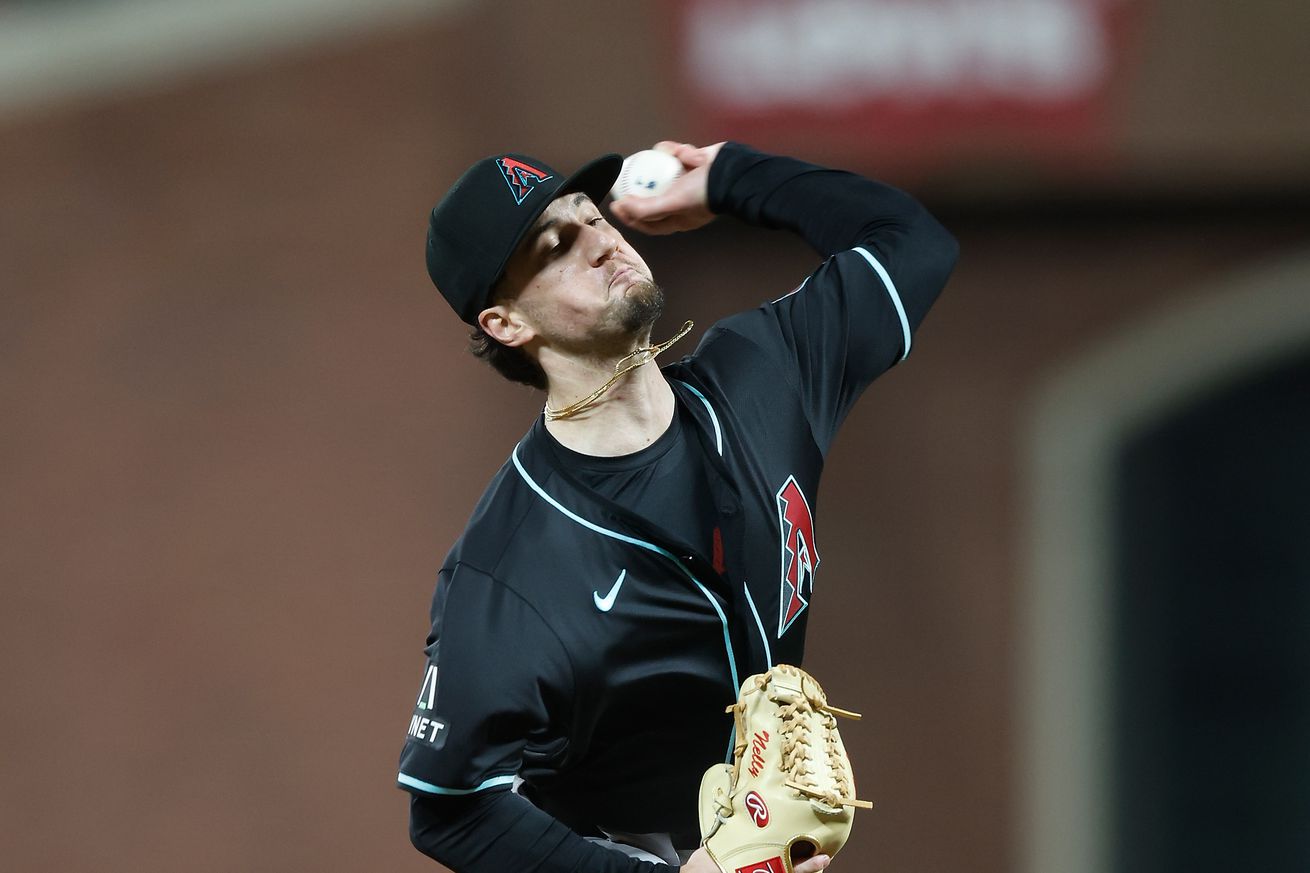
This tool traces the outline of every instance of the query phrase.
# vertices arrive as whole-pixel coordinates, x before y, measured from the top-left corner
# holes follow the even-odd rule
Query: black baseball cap
[[[608,193],[622,168],[622,157],[617,154],[603,155],[566,177],[538,159],[520,154],[504,154],[483,158],[468,169],[431,211],[426,249],[427,270],[432,281],[462,320],[475,326],[478,314],[490,304],[491,291],[527,230],[557,196],[577,191],[588,194],[598,205]]]

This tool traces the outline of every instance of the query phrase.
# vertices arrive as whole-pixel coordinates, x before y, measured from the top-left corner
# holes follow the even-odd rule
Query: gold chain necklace
[[[553,410],[548,407],[544,411],[546,420],[551,421],[570,417],[593,404],[621,378],[633,370],[649,362],[688,333],[694,325],[689,319],[672,338],[661,344],[639,348],[619,360],[614,367],[615,372],[603,385],[586,397],[561,409]]]

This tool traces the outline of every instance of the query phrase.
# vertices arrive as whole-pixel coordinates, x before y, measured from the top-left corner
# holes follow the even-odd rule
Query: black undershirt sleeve
[[[932,304],[957,260],[959,248],[955,238],[912,196],[892,186],[845,171],[826,168],[788,157],[765,154],[731,141],[722,147],[712,166],[708,184],[709,206],[714,213],[731,214],[752,225],[795,232],[824,258],[859,245],[869,245],[886,256],[894,251],[902,271],[916,276],[904,300],[911,329],[916,328]]]
[[[411,796],[410,841],[421,852],[458,873],[503,873],[510,870],[526,873],[670,873],[675,867],[637,860],[588,841],[517,794],[504,790],[457,797]]]
[[[788,157],[764,154],[737,143],[725,143],[712,164],[708,184],[709,205],[713,212],[732,215],[752,225],[795,232],[825,259],[790,295],[771,288],[772,303],[724,320],[715,326],[753,341],[762,354],[774,361],[801,398],[817,445],[826,454],[842,421],[868,384],[911,352],[912,338],[954,268],[959,246],[951,235],[915,198],[893,187],[849,172],[829,169]]]

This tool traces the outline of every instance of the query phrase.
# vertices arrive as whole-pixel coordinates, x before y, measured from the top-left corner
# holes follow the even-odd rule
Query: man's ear
[[[483,310],[478,317],[478,324],[488,336],[507,347],[518,347],[528,342],[535,336],[535,332],[529,324],[523,320],[522,315],[511,307],[503,304],[499,304]]]

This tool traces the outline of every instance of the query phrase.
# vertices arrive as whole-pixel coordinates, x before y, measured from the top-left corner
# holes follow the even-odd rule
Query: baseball
[[[665,152],[651,149],[637,152],[624,160],[622,169],[610,193],[616,201],[628,196],[647,197],[664,192],[672,182],[683,174],[682,163],[675,157]]]

